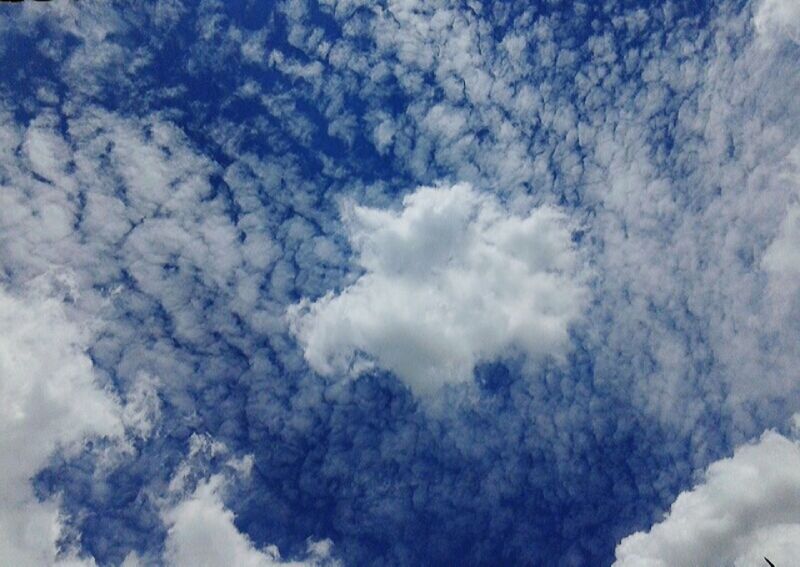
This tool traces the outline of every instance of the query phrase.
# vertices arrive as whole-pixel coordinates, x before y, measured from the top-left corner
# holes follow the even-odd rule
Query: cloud
[[[298,561],[284,561],[275,545],[268,545],[259,550],[248,537],[237,529],[233,512],[226,508],[223,499],[223,494],[230,483],[236,481],[238,477],[249,478],[253,463],[252,455],[238,459],[228,457],[224,463],[224,471],[204,477],[203,472],[214,466],[213,462],[216,457],[230,455],[225,445],[206,436],[192,435],[189,452],[171,481],[165,499],[173,498],[177,495],[184,495],[166,506],[162,513],[162,519],[167,529],[163,562],[170,567],[223,567],[229,565],[248,567],[341,567],[340,563],[331,557],[333,544],[330,540],[308,541],[306,558]],[[187,491],[187,483],[193,483],[193,487]],[[129,556],[131,563],[139,558]]]
[[[223,567],[229,565],[248,567],[314,567],[339,565],[330,558],[332,545],[329,540],[308,543],[308,558],[298,561],[282,561],[278,548],[273,545],[258,550],[247,536],[238,531],[234,523],[234,514],[224,507],[220,494],[224,479],[221,475],[215,475],[200,484],[191,496],[164,513],[164,519],[169,528],[166,541],[165,562],[172,567]]]
[[[793,203],[787,209],[776,236],[766,249],[761,261],[761,266],[768,278],[765,300],[771,309],[772,316],[769,320],[773,328],[796,326],[797,317],[800,312],[800,264],[800,205]],[[791,357],[791,343],[782,351]]]
[[[518,350],[534,358],[563,355],[567,347],[569,326],[581,313],[586,295],[579,276],[579,265],[565,216],[555,208],[544,206],[519,216],[507,211],[496,197],[478,192],[466,183],[447,187],[422,187],[403,199],[403,209],[399,212],[355,206],[345,214],[350,240],[364,274],[339,294],[330,293],[315,301],[305,300],[289,309],[288,316],[292,330],[302,344],[309,364],[321,374],[357,374],[376,365],[392,371],[417,393],[431,393],[445,384],[469,381],[474,365]]]
[[[794,0],[761,0],[756,9],[753,21],[759,38],[763,45],[771,46],[778,42],[782,36],[800,45],[800,4]]]
[[[787,209],[786,216],[781,224],[780,232],[778,236],[766,250],[762,260],[762,265],[767,272],[774,277],[793,276],[800,274],[800,251],[797,246],[800,242],[800,206],[794,205]]]
[[[146,439],[153,433],[161,417],[161,402],[158,396],[158,381],[152,376],[143,372],[134,379],[132,389],[128,392],[122,415],[122,420],[127,430],[139,438]]]
[[[41,295],[19,296],[0,290],[0,398],[3,407],[0,413],[0,545],[0,563],[14,566],[93,563],[92,559],[81,560],[74,550],[60,546],[59,539],[65,536],[57,498],[41,502],[35,496],[29,481],[47,462],[50,455],[58,449],[78,451],[85,440],[97,436],[119,436],[122,432],[119,406],[114,398],[100,388],[96,382],[90,358],[86,355],[87,335],[76,323],[69,320],[59,300]]]
[[[692,472],[798,409],[797,195],[786,155],[798,144],[798,75],[792,2],[669,3],[647,10],[625,3],[502,3],[394,2],[378,8],[359,1],[252,4],[209,0],[183,8],[177,1],[132,7],[25,4],[27,16],[0,23],[3,64],[0,103],[0,275],[8,290],[21,290],[41,272],[64,266],[74,271],[82,293],[69,311],[100,316],[104,330],[88,343],[96,374],[119,388],[131,450],[103,468],[91,447],[53,462],[35,481],[42,493],[61,494],[66,527],[81,532],[83,550],[105,565],[121,562],[130,550],[161,562],[164,528],[152,496],[174,477],[188,437],[205,431],[237,450],[256,453],[249,493],[220,497],[257,555],[273,542],[293,551],[311,534],[329,535],[353,564],[518,563],[608,564],[617,541],[684,490]],[[499,228],[530,219],[569,248],[569,226],[581,226],[580,255],[592,265],[592,304],[556,312],[552,335],[539,330],[539,315],[521,326],[539,333],[535,342],[510,323],[516,307],[527,308],[529,275],[495,237]],[[455,255],[487,249],[489,270],[461,258],[433,267],[439,243],[404,210],[398,188],[431,185],[437,178],[469,181],[466,221],[452,204]],[[569,352],[566,365],[478,365],[476,381],[487,386],[464,408],[462,387],[446,391],[447,411],[435,418],[419,412],[402,384],[380,374],[344,383],[319,378],[302,359],[310,352],[340,376],[373,364],[418,377],[417,393],[472,376],[472,364],[518,351],[535,361]],[[287,335],[286,306],[309,297],[293,321],[316,345]],[[399,259],[403,223],[419,233],[422,250]],[[559,293],[583,287],[577,262],[559,273]],[[359,204],[345,220],[352,245],[334,206],[343,197]],[[488,210],[499,210],[496,226],[475,219]],[[389,221],[375,228],[364,221],[370,214]]]
[[[639,532],[624,538],[617,548],[615,567],[686,567],[698,565],[743,567],[760,563],[766,555],[777,565],[792,565],[800,555],[800,444],[773,431],[767,431],[756,444],[739,447],[732,457],[712,463],[706,471],[702,483],[678,496],[665,519],[646,532]]]
[[[765,250],[761,260],[761,268],[767,273],[769,280],[769,292],[778,305],[778,311],[788,312],[789,305],[798,295],[800,284],[797,277],[800,273],[800,205],[797,201],[800,197],[800,145],[796,145],[789,154],[778,181],[785,186],[790,197],[790,202],[786,207],[784,215],[778,227],[777,233]]]

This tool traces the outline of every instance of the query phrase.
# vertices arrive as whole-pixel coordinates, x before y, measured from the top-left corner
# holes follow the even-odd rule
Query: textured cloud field
[[[196,566],[515,565],[723,566],[790,565],[800,557],[800,68],[800,4],[794,0],[537,2],[303,0],[114,2],[53,0],[0,6],[0,565]]]

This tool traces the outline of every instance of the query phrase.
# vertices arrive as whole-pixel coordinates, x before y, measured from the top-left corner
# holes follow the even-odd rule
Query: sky
[[[30,1],[0,5],[0,564],[24,567],[538,565],[644,567],[791,565],[800,555],[800,92],[800,4],[796,0],[533,2],[366,0]]]

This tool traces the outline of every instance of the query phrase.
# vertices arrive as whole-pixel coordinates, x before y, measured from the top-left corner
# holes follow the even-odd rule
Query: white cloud
[[[778,313],[775,314],[780,316],[780,312],[789,312],[788,305],[796,298],[800,285],[797,278],[800,273],[800,205],[796,202],[800,194],[800,145],[796,145],[787,157],[778,180],[793,198],[787,207],[776,236],[766,249],[761,261],[761,267],[768,273],[770,295],[776,301]]]
[[[134,381],[132,387],[128,393],[122,416],[123,422],[127,430],[140,438],[145,439],[149,438],[161,417],[161,401],[158,396],[159,380],[145,372],[140,372]]]
[[[231,565],[246,567],[310,567],[322,565],[336,565],[330,559],[332,545],[329,540],[309,543],[307,559],[299,561],[283,561],[276,546],[271,545],[260,550],[256,548],[246,535],[239,532],[234,524],[234,514],[224,507],[220,494],[225,478],[221,475],[215,475],[206,481],[200,483],[192,495],[165,513],[163,518],[169,527],[167,536],[165,557],[167,564],[177,567],[221,567]]]
[[[766,51],[743,39],[750,12],[720,16],[714,50],[703,49],[699,34],[672,33],[687,40],[675,43],[693,54],[686,65],[672,47],[665,51],[652,45],[642,52],[646,84],[620,88],[613,105],[633,120],[619,118],[612,129],[604,121],[580,136],[598,165],[595,175],[608,181],[585,187],[584,202],[599,203],[587,233],[603,247],[587,250],[597,264],[599,308],[612,323],[604,329],[603,316],[592,312],[588,317],[597,324],[598,372],[615,378],[647,412],[688,432],[704,420],[711,405],[732,416],[739,441],[757,434],[787,415],[764,410],[763,399],[781,400],[787,413],[796,409],[797,389],[797,278],[792,276],[793,204],[797,199],[797,168],[798,78],[793,48]],[[666,138],[657,120],[641,119],[662,112],[667,101],[675,105],[676,133],[669,159],[657,148]],[[682,95],[665,99],[666,88]]]
[[[759,5],[754,16],[754,23],[759,39],[764,45],[772,46],[782,35],[796,43],[800,43],[800,3],[795,0],[762,0]]]
[[[762,266],[771,274],[777,275],[796,276],[800,273],[800,249],[798,245],[800,241],[800,206],[793,204],[788,210],[782,223],[779,236],[768,247],[762,260]]]
[[[568,325],[580,315],[585,296],[566,220],[560,211],[546,205],[520,217],[507,211],[496,197],[479,193],[466,183],[447,187],[423,187],[404,198],[402,212],[354,206],[345,216],[351,242],[365,274],[339,294],[330,293],[315,302],[305,300],[289,309],[290,327],[303,345],[308,363],[321,374],[349,373],[354,375],[375,365],[393,371],[417,393],[430,393],[444,384],[470,380],[475,363],[496,358],[517,349],[535,358],[547,355],[562,356],[568,339]]]
[[[226,567],[230,565],[245,567],[341,567],[341,563],[332,556],[333,544],[329,539],[317,540],[308,539],[305,557],[293,560],[284,560],[277,546],[268,544],[259,549],[245,533],[240,532],[236,526],[234,513],[224,505],[225,493],[233,483],[250,481],[255,458],[250,454],[235,458],[225,444],[206,434],[194,434],[190,437],[188,451],[167,485],[160,486],[156,499],[161,510],[161,519],[166,530],[166,537],[163,554],[159,556],[150,555],[140,556],[135,550],[127,554],[123,567],[136,567],[140,565],[161,564],[171,567]]]
[[[778,565],[793,565],[800,556],[800,444],[769,430],[757,443],[737,448],[733,457],[715,462],[708,467],[703,483],[678,496],[666,518],[646,533],[638,532],[622,540],[616,551],[616,567],[673,567],[703,565],[714,566],[733,565],[737,567],[762,564],[764,555]]]
[[[121,434],[120,409],[114,400],[96,385],[90,358],[84,353],[86,338],[77,325],[67,319],[60,300],[42,297],[19,298],[0,290],[0,394],[0,476],[0,564],[14,566],[95,563],[90,559],[79,561],[69,550],[59,549],[57,542],[62,530],[57,501],[38,502],[28,480],[45,465],[50,454],[59,447],[67,449],[78,446],[87,437],[96,435],[115,436]]]

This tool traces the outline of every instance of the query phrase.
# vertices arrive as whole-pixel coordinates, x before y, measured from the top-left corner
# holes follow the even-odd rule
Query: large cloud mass
[[[85,439],[94,436],[117,436],[122,432],[120,408],[112,397],[98,387],[90,358],[85,354],[87,333],[68,319],[59,300],[39,293],[28,297],[16,297],[0,288],[0,400],[3,406],[0,414],[0,562],[5,565],[26,566],[51,565],[60,557],[59,562],[79,563],[75,549],[62,549],[59,543],[64,536],[61,516],[56,499],[39,502],[29,481],[47,462],[49,456],[57,449],[76,450]]]
[[[365,273],[339,294],[330,293],[313,303],[307,300],[289,310],[293,331],[304,345],[306,358],[314,369],[324,374],[356,374],[370,367],[373,360],[380,366],[394,372],[416,392],[432,392],[444,384],[468,381],[477,362],[493,360],[515,349],[535,357],[564,355],[569,325],[581,312],[585,296],[565,215],[548,205],[518,216],[506,210],[494,196],[479,193],[466,183],[449,187],[423,187],[404,198],[401,212],[353,207],[346,218],[351,244]]]
[[[738,448],[732,457],[712,463],[708,468],[702,483],[678,496],[665,519],[651,528],[648,533],[636,533],[624,539],[617,548],[615,567],[688,567],[697,565],[742,567],[760,564],[765,556],[778,565],[793,565],[800,556],[800,444],[774,432],[766,432],[757,443]]]

